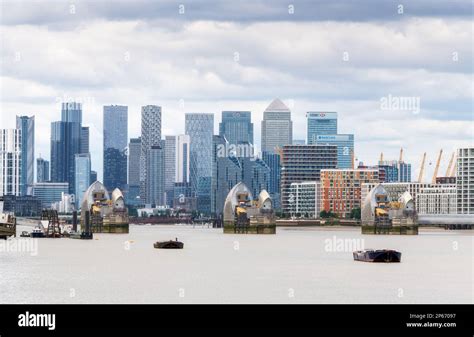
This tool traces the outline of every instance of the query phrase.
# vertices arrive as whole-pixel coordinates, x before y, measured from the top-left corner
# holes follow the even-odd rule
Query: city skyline
[[[217,119],[222,111],[251,111],[255,145],[260,148],[260,124],[265,108],[278,96],[292,111],[294,139],[305,139],[305,114],[310,111],[338,111],[340,134],[355,134],[356,144],[355,157],[367,164],[374,164],[382,150],[386,158],[397,158],[400,147],[404,147],[406,161],[413,164],[412,174],[416,178],[423,152],[432,163],[441,147],[446,154],[441,163],[441,169],[447,166],[447,155],[458,147],[469,146],[472,138],[471,79],[470,3],[408,5],[401,9],[397,3],[380,3],[376,12],[372,11],[370,2],[347,4],[337,9],[317,1],[309,3],[294,1],[292,14],[286,2],[260,3],[248,7],[225,3],[214,5],[199,2],[182,8],[173,3],[154,4],[146,1],[139,4],[122,2],[116,4],[120,10],[90,2],[78,2],[72,5],[53,2],[48,7],[33,3],[18,10],[16,2],[2,2],[2,55],[3,66],[0,122],[3,128],[14,128],[16,115],[36,115],[36,153],[49,158],[49,123],[58,119],[60,102],[79,101],[83,104],[83,125],[90,126],[90,144],[103,144],[101,115],[104,105],[116,104],[129,106],[129,138],[139,137],[141,106],[152,104],[163,108],[162,135],[184,134],[184,115],[188,112],[213,113]],[[102,149],[91,147],[92,166],[102,180]],[[415,106],[404,109],[398,104],[401,99],[412,99]],[[435,165],[427,165],[427,177]],[[214,135],[218,132],[215,122]]]

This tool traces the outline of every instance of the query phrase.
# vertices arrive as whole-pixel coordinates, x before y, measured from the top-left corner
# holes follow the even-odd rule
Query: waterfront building
[[[82,154],[76,154],[75,159],[75,187],[76,195],[75,193],[76,208],[79,209],[84,193],[91,184],[90,180],[91,172],[91,159],[89,153]]]
[[[290,208],[289,201],[291,183],[298,183],[306,181],[320,181],[320,173],[322,169],[335,169],[337,166],[337,145],[288,145],[283,147],[281,155],[281,207],[284,212],[289,212]]]
[[[37,177],[36,181],[39,182],[46,182],[50,180],[49,173],[49,161],[46,160],[40,157],[41,158],[37,158]]]
[[[321,191],[320,186],[321,186],[320,182],[314,181],[304,181],[306,182],[294,183],[290,183],[289,194],[289,212],[291,216],[301,216],[307,218],[319,218],[320,211]]]
[[[42,203],[42,208],[51,208],[51,205],[56,202],[61,201],[63,193],[68,194],[69,188],[68,183],[46,182],[40,183],[35,183],[33,187],[33,195],[39,199]]]
[[[9,195],[20,196],[22,189],[22,133],[21,129],[0,129],[0,196]]]
[[[338,162],[337,167],[341,169],[349,169],[353,168],[354,142],[354,134],[324,134],[322,135],[316,135],[316,144],[333,144],[337,146],[338,155],[337,158]]]
[[[291,145],[293,138],[293,126],[291,118],[291,110],[278,98],[271,102],[264,112],[261,127],[261,148],[262,152],[277,153],[277,148],[280,148],[286,145]]]
[[[457,149],[457,174],[456,178],[457,192],[457,214],[474,214],[474,147],[467,147]]]
[[[103,170],[104,184],[110,193],[116,188],[125,191],[127,184],[127,153],[128,131],[128,107],[117,105],[103,106]]]
[[[41,215],[42,206],[41,201],[37,198],[31,195],[22,196],[8,195],[4,195],[0,197],[0,204],[4,203],[3,204],[3,210],[0,205],[0,213],[5,212],[10,212],[15,214],[15,216],[26,217],[33,217]]]
[[[153,160],[163,160],[164,158],[160,159],[161,145],[161,125],[162,111],[160,106],[153,105],[142,106],[141,119],[141,145],[140,168],[140,197],[144,203],[150,204],[162,199],[162,197],[158,197],[157,192],[161,189],[156,185],[157,181],[156,172],[150,172],[149,168],[157,165],[161,167],[157,162],[151,164],[152,156],[152,151],[154,156]]]
[[[128,150],[128,192],[126,195],[127,200],[127,204],[132,205],[138,205],[140,198],[140,173],[141,141],[141,137],[137,138],[131,138],[129,143]]]
[[[225,137],[230,144],[234,144],[247,143],[254,144],[253,124],[251,121],[251,111],[222,111],[222,120],[219,126],[219,135]]]
[[[371,183],[375,184],[379,183],[378,169],[323,169],[321,172],[321,210],[329,211],[334,213],[341,218],[350,218],[352,210],[356,209],[361,207],[361,202],[362,198],[361,191],[362,184],[367,184]]]
[[[211,190],[212,162],[212,153],[214,122],[214,115],[211,113],[185,113],[185,134],[190,137],[190,181],[193,193],[197,198],[197,207],[200,212],[207,214],[211,213],[211,198],[210,194]]]
[[[32,188],[34,181],[34,162],[35,154],[34,156],[35,140],[35,117],[33,116],[30,117],[26,116],[16,116],[16,128],[21,130],[21,184],[21,195],[32,195]]]
[[[51,123],[51,182],[65,182],[69,184],[69,193],[74,194],[75,164],[75,155],[81,153],[82,115],[82,107],[80,103],[72,102],[62,103],[61,117],[61,121]]]
[[[307,118],[307,144],[316,144],[318,135],[337,135],[337,112],[307,112],[306,116]]]
[[[423,215],[430,215],[453,214],[457,214],[457,191],[456,184],[440,184],[434,187],[422,188],[417,196],[417,202],[416,202],[418,214]]]

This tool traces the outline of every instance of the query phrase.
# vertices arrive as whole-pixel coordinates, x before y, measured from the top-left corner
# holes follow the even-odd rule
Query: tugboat
[[[159,241],[155,243],[154,244],[154,248],[159,249],[183,249],[184,245],[184,243],[179,241],[178,240],[176,237],[175,241],[171,240],[167,241]]]
[[[372,262],[383,262],[387,263],[396,262],[401,262],[401,252],[393,250],[385,250],[387,249],[379,250],[366,249],[359,251],[353,251],[353,257],[355,261]]]

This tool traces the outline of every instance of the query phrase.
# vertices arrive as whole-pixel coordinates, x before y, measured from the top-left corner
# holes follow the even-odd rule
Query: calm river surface
[[[474,286],[473,263],[473,231],[453,231],[422,229],[419,236],[369,236],[360,234],[360,228],[277,228],[277,235],[224,235],[220,229],[187,226],[143,225],[130,227],[130,234],[94,234],[94,240],[52,239],[37,239],[37,254],[9,249],[0,251],[0,303],[473,303]],[[398,264],[378,264],[353,261],[351,243],[371,248],[388,248],[402,251],[402,262]],[[161,250],[152,248],[155,241],[177,238],[185,243],[184,250]],[[18,226],[18,233],[31,227]]]

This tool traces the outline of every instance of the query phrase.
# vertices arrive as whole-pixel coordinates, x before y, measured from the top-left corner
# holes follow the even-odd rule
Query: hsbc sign
[[[337,119],[337,112],[308,112],[307,117],[311,119]]]

